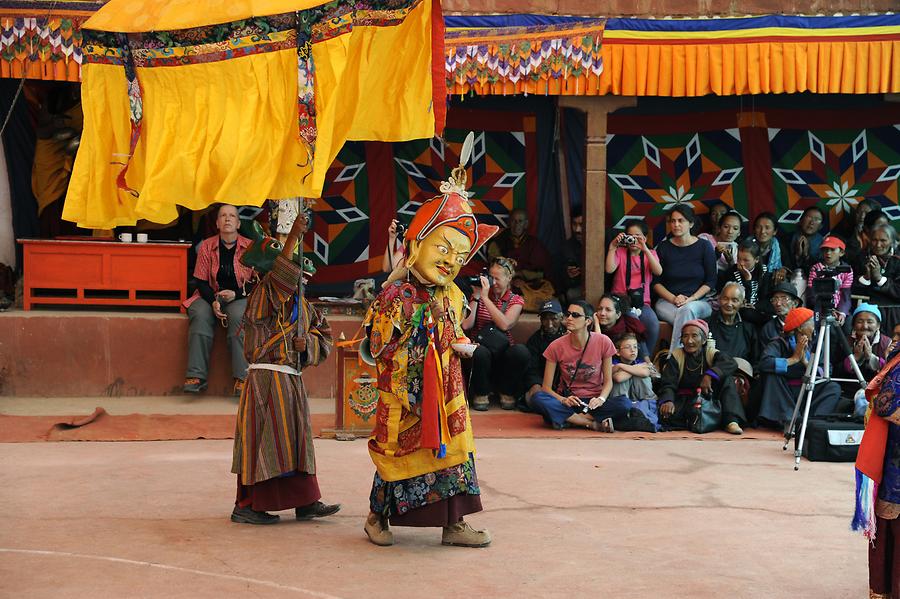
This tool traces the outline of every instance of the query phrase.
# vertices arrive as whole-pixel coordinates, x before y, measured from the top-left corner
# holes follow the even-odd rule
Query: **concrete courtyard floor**
[[[487,549],[441,547],[439,530],[394,528],[396,545],[384,549],[367,543],[362,528],[373,471],[364,442],[316,441],[320,485],[327,501],[344,503],[342,511],[333,518],[304,523],[288,520],[267,528],[233,524],[228,519],[234,495],[230,441],[2,444],[0,450],[5,519],[0,530],[0,597],[228,597],[235,596],[332,598],[555,597],[785,597],[846,598],[867,596],[866,541],[848,530],[852,491],[852,464],[803,463],[798,473],[778,442],[758,441],[510,440],[479,440],[478,469],[485,511],[470,518],[472,525],[490,528],[495,542]]]

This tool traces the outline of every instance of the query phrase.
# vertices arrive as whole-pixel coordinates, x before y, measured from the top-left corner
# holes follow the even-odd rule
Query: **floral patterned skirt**
[[[451,500],[446,513],[454,516],[456,521],[463,515],[480,510],[480,494],[474,462],[474,457],[471,453],[466,462],[449,468],[415,477],[391,482],[384,481],[376,472],[370,497],[370,511],[392,518],[404,516],[412,510]],[[447,523],[413,523],[411,517],[409,522],[404,522],[405,518],[399,518],[394,524],[401,525],[439,526]],[[471,496],[472,501],[457,501],[465,498],[462,496]]]

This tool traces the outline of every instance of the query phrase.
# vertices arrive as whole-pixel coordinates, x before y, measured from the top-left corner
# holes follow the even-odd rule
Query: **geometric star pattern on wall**
[[[864,198],[874,199],[886,209],[889,217],[895,217],[898,200],[898,179],[900,175],[900,131],[895,125],[865,129],[831,129],[827,130],[769,129],[768,134],[771,154],[776,212],[780,215],[779,222],[786,224],[795,224],[806,207],[817,205],[826,216],[826,228],[832,228]]]
[[[307,236],[306,251],[311,251],[317,266],[340,264],[345,265],[367,261],[369,256],[369,222],[368,171],[366,161],[365,146],[364,142],[349,142],[344,145],[328,172],[322,198],[315,200],[313,207],[314,218],[311,236]]]
[[[736,129],[714,131],[652,135],[615,134],[607,136],[608,178],[611,183],[607,186],[610,203],[610,222],[620,227],[627,218],[643,218],[654,231],[656,240],[664,234],[663,216],[676,204],[689,202],[698,214],[703,214],[714,201],[721,201],[746,216],[748,210],[744,167],[742,163],[740,131]]]
[[[473,211],[478,217],[479,223],[507,226],[509,212],[515,208],[526,208],[527,200],[526,173],[526,152],[524,132],[496,131],[475,131],[472,156],[466,170],[468,191],[472,192]],[[398,184],[397,193],[397,212],[405,225],[422,202],[439,195],[438,184],[447,177],[451,168],[459,163],[459,153],[468,130],[446,129],[441,143],[423,140],[394,144],[394,159]]]

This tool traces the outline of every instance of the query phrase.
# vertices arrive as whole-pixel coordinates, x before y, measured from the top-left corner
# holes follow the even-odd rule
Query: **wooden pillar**
[[[623,107],[635,106],[636,97],[606,96],[561,96],[559,103],[560,107],[579,109],[586,113],[587,129],[586,176],[586,194],[584,210],[584,263],[585,298],[595,306],[604,292],[604,283],[605,245],[604,232],[608,225],[606,215],[606,189],[607,175],[606,154],[607,114]]]

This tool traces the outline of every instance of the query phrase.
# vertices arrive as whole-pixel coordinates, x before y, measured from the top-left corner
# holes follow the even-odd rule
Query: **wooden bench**
[[[59,305],[82,305],[148,307],[172,307],[183,311],[182,303],[187,297],[187,257],[188,243],[125,243],[113,241],[86,240],[52,240],[18,239],[23,246],[23,264],[24,280],[23,301],[25,310],[31,310],[36,304]]]

